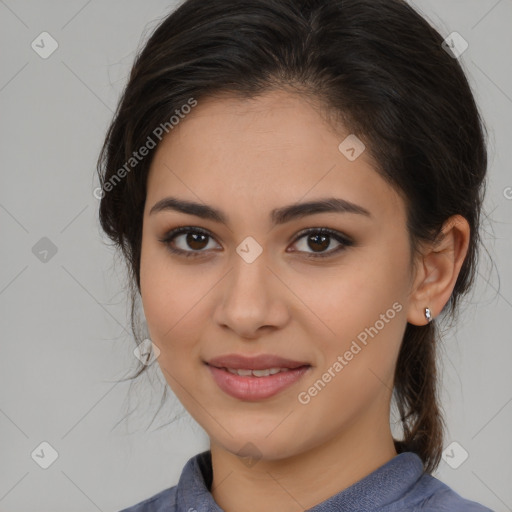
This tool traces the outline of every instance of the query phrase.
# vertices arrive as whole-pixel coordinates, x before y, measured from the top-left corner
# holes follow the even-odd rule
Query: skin
[[[447,220],[441,245],[422,247],[422,253],[411,260],[404,201],[377,173],[367,150],[351,162],[337,148],[350,132],[329,124],[309,100],[286,90],[274,90],[249,101],[224,96],[203,100],[159,144],[150,168],[144,214],[140,276],[142,303],[152,341],[161,351],[158,361],[167,382],[189,413],[209,433],[214,475],[211,493],[220,507],[228,512],[299,511],[316,505],[358,481],[396,456],[389,421],[390,404],[395,364],[407,322],[425,325],[424,307],[428,306],[436,317],[449,299],[468,247],[469,225],[460,215]],[[253,402],[232,398],[217,387],[203,361],[229,352],[250,355],[270,353],[309,363],[313,368],[298,382],[271,398]],[[332,196],[343,198],[367,209],[372,217],[351,213],[322,212],[273,227],[268,213],[276,207]],[[306,405],[298,402],[298,394],[309,389],[348,350],[358,334],[374,324],[397,302],[402,308]],[[205,203],[224,211],[229,221],[225,224],[170,210],[149,214],[154,203],[168,196]],[[355,243],[326,258],[311,259],[306,255],[334,251],[340,244],[332,237],[321,247],[309,244],[307,235],[295,241],[297,233],[305,228],[330,228],[350,238]],[[196,259],[172,254],[161,240],[171,229],[182,226],[199,227],[212,232],[200,245],[187,245],[186,233],[174,238],[174,246],[186,251],[204,251]],[[248,235],[254,238],[264,251],[249,264],[235,250]],[[252,464],[237,454],[244,447],[243,455],[255,457]]]

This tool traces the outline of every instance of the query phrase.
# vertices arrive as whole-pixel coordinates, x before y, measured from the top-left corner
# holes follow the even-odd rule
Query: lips
[[[295,385],[308,374],[312,371],[311,366],[301,366],[294,369],[288,369],[272,375],[258,377],[249,375],[242,376],[233,374],[225,369],[218,368],[205,363],[205,365],[213,380],[217,385],[220,390],[234,398],[245,401],[258,401],[267,399],[272,397]],[[254,373],[259,370],[253,370]]]
[[[284,368],[293,369],[305,366],[311,366],[308,362],[302,361],[297,361],[270,354],[265,354],[251,357],[238,354],[231,354],[213,358],[206,362],[206,364],[219,368],[235,369],[260,370],[275,368]]]

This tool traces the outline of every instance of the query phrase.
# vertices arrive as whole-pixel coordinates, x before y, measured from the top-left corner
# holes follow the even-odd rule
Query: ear
[[[460,215],[456,215],[449,218],[444,224],[441,232],[436,242],[424,245],[415,263],[416,270],[413,285],[411,289],[409,305],[407,313],[407,322],[416,325],[424,325],[428,323],[425,314],[425,307],[430,308],[433,319],[439,314],[449,300],[468,250],[470,235],[470,228],[466,219]]]

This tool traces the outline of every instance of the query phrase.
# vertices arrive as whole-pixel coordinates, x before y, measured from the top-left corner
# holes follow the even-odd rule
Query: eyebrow
[[[340,198],[331,197],[313,201],[294,204],[272,210],[270,215],[273,225],[277,225],[286,223],[292,220],[319,213],[329,212],[338,213],[346,213],[359,214],[371,218],[372,216],[368,210],[356,204]],[[211,206],[187,200],[180,199],[173,197],[167,197],[154,204],[149,213],[149,215],[159,212],[166,211],[176,211],[196,216],[205,219],[220,223],[229,224],[228,216],[220,210]]]

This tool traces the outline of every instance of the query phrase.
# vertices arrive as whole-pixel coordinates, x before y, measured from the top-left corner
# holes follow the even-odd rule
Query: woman
[[[484,511],[489,509],[463,498],[430,474],[440,462],[444,430],[436,389],[436,322],[457,312],[458,300],[473,283],[478,253],[480,216],[487,164],[483,125],[465,74],[441,36],[403,0],[213,0],[188,0],[160,24],[137,58],[98,162],[102,191],[100,218],[103,229],[122,251],[129,267],[134,301],[140,295],[149,332],[162,372],[170,388],[210,437],[210,449],[189,460],[177,484],[123,512],[219,510],[242,512],[311,510],[320,511]],[[389,417],[394,403],[402,431],[393,434]]]

